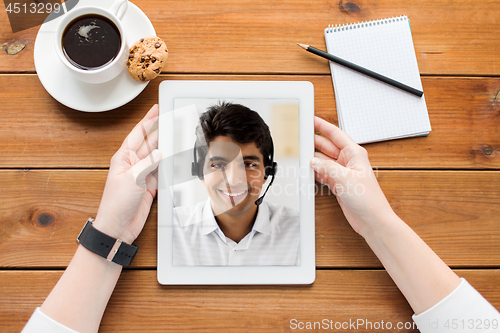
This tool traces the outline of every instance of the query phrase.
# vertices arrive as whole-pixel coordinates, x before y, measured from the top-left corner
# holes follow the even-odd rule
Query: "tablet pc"
[[[158,176],[158,264],[157,275],[159,283],[167,285],[284,284],[312,284],[315,278],[315,225],[314,200],[315,192],[314,173],[310,165],[314,152],[314,88],[310,82],[244,81],[162,81],[159,90],[159,148],[162,153]]]

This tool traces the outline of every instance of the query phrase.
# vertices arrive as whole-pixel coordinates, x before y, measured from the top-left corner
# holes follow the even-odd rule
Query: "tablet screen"
[[[173,146],[176,153],[173,157],[173,181],[170,189],[173,203],[172,266],[259,266],[274,265],[291,266],[300,265],[300,199],[299,100],[286,98],[221,98],[174,98],[174,125]]]

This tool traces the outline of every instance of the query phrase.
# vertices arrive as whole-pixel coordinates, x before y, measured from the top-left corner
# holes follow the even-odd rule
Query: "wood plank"
[[[407,15],[410,19],[417,60],[422,74],[499,75],[500,71],[497,56],[500,52],[500,42],[495,33],[500,30],[500,22],[495,18],[500,9],[500,3],[495,0],[481,1],[457,0],[451,6],[449,1],[422,0],[409,3],[389,0],[357,0],[349,2],[282,0],[272,2],[245,0],[203,0],[191,1],[188,7],[183,1],[171,2],[144,0],[135,0],[135,4],[145,12],[152,22],[159,36],[165,39],[170,51],[170,57],[165,72],[172,73],[330,73],[328,62],[308,54],[296,46],[297,42],[306,43],[325,49],[323,30],[330,24],[344,24],[402,15]],[[34,72],[33,49],[38,27],[12,34],[5,10],[0,10],[0,72]],[[8,45],[17,42],[27,46],[16,55],[9,55],[5,50]]]
[[[287,332],[291,330],[291,323],[321,322],[325,319],[333,324],[363,319],[372,323],[390,322],[396,328],[397,322],[412,323],[412,311],[404,298],[385,271],[318,271],[315,283],[310,286],[199,286],[167,287],[159,285],[156,280],[156,271],[127,271],[123,273],[106,311],[99,332],[168,332]],[[5,331],[19,332],[31,315],[35,308],[41,304],[61,275],[61,271],[0,271],[0,294],[3,300],[0,304],[0,320]],[[456,272],[467,279],[496,309],[500,308],[500,270],[465,270]],[[355,332],[374,332],[369,326],[359,325]],[[402,329],[397,332],[418,332],[413,329]]]
[[[187,76],[183,75],[163,76],[152,82],[139,97],[123,107],[109,112],[97,113],[77,112],[58,103],[46,92],[35,75],[0,75],[0,124],[0,167],[7,168],[104,168],[109,167],[110,158],[117,150],[128,133],[158,99],[158,84],[164,80],[198,79],[203,80],[298,80],[311,81],[315,87],[315,114],[337,124],[334,94],[330,76],[241,76],[206,75]],[[428,137],[403,139],[365,145],[369,152],[372,165],[379,168],[391,168],[500,169],[500,137],[497,132],[500,127],[500,78],[423,78],[426,100],[433,130]]]
[[[430,171],[378,171],[377,177],[382,189],[394,210],[447,264],[453,267],[497,267],[500,262],[497,245],[500,240],[500,226],[498,222],[500,191],[500,174],[496,172]],[[352,267],[380,267],[380,263],[363,240],[353,232],[343,216],[335,198],[330,195],[316,196],[316,221],[317,265],[321,265],[338,267],[335,263]]]
[[[378,179],[396,213],[412,227],[446,263],[456,268],[477,267],[500,267],[500,253],[497,248],[500,241],[500,225],[497,220],[500,215],[500,172],[494,171],[378,171]],[[65,268],[77,247],[75,240],[86,219],[96,213],[104,186],[107,172],[103,170],[34,170],[28,171],[0,170],[0,207],[0,252],[0,267],[18,268],[23,267],[48,267]],[[353,231],[345,219],[334,196],[324,187],[319,189],[316,198],[316,263],[318,267],[351,268],[381,267],[380,263],[360,236]],[[145,227],[136,243],[141,247],[132,267],[155,268],[157,253],[157,206],[155,202]]]

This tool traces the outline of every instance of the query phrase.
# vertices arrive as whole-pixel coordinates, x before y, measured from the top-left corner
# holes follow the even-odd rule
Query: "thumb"
[[[315,172],[316,172],[320,175],[322,175],[332,179],[337,183],[343,179],[342,175],[346,173],[345,167],[342,166],[336,162],[330,159],[321,159],[317,157],[313,157],[311,161],[311,166]]]
[[[140,161],[132,167],[132,172],[135,179],[137,185],[141,187],[146,188],[146,178],[152,171],[156,169],[160,162],[162,157],[161,150],[155,149],[146,157]]]

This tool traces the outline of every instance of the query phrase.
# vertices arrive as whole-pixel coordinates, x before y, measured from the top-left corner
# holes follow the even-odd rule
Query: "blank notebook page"
[[[331,70],[334,88],[340,127],[358,143],[365,143],[428,134],[431,128],[424,96],[419,97],[330,61]],[[325,38],[328,52],[346,60],[403,83],[416,89],[423,90],[414,49],[409,22],[406,16],[394,18],[353,24],[346,26],[325,28]]]

